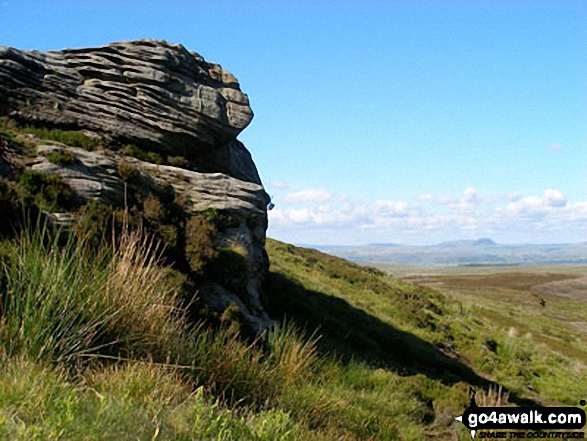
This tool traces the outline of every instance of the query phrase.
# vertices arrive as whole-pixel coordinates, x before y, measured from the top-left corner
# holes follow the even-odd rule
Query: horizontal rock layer
[[[120,143],[133,143],[162,153],[200,159],[198,168],[205,172],[223,172],[253,182],[260,183],[256,169],[245,148],[234,139],[249,124],[253,116],[247,95],[242,92],[236,78],[216,64],[208,63],[199,55],[180,46],[153,40],[114,43],[104,47],[46,52],[26,51],[0,46],[0,113],[23,121],[68,128],[95,131],[109,141]]]
[[[125,162],[135,167],[140,174],[139,182],[151,181],[149,187],[157,187],[163,188],[171,186],[176,194],[183,195],[186,201],[185,209],[188,215],[210,208],[229,211],[244,216],[256,215],[261,216],[265,215],[269,197],[261,185],[245,181],[220,173],[202,173],[171,166],[153,164],[112,152],[89,152],[80,148],[62,147],[55,145],[40,145],[37,150],[39,154],[31,167],[34,170],[50,174],[60,174],[79,197],[86,200],[93,199],[113,205],[123,206],[124,183],[117,173],[119,163]],[[55,165],[44,157],[57,150],[67,150],[75,156],[76,164],[64,166]],[[140,184],[135,190],[141,192]],[[137,185],[129,182],[130,187]]]
[[[170,192],[182,198],[186,216],[211,208],[229,212],[234,222],[215,237],[217,247],[240,249],[246,261],[246,290],[215,284],[199,287],[199,295],[208,299],[211,306],[221,310],[233,302],[240,307],[248,321],[260,330],[272,324],[260,302],[259,290],[269,265],[264,246],[269,198],[264,190],[250,153],[236,137],[250,122],[253,116],[248,99],[233,75],[181,46],[153,39],[109,44],[103,47],[46,52],[26,51],[0,46],[0,116],[7,116],[22,123],[66,130],[79,130],[88,136],[101,139],[99,149],[91,152],[65,145],[48,145],[48,141],[31,138],[38,147],[36,158],[18,159],[5,141],[0,146],[0,176],[12,177],[17,163],[43,173],[61,175],[77,197],[83,200],[96,200],[118,206],[124,205],[125,191],[131,188],[135,193]],[[149,163],[120,154],[134,149],[119,148],[133,143],[140,153],[157,152],[165,162],[184,163],[188,169]],[[76,160],[63,165],[52,164],[45,156],[58,149],[69,150]],[[124,185],[119,167],[123,162],[135,167],[140,173]],[[65,225],[75,221],[75,213],[50,213],[57,222]]]
[[[72,189],[77,197],[83,200],[95,200],[117,206],[124,206],[125,184],[118,172],[118,165],[125,161],[137,170],[138,175],[126,184],[135,192],[148,194],[153,188],[163,192],[171,190],[184,201],[184,210],[188,216],[210,208],[230,213],[235,223],[217,238],[219,248],[238,246],[244,250],[248,269],[247,298],[243,299],[219,286],[201,292],[214,307],[225,308],[231,303],[237,304],[248,319],[258,329],[263,329],[271,323],[261,304],[259,290],[268,268],[268,260],[264,249],[267,220],[266,208],[270,198],[262,186],[219,173],[201,173],[170,166],[152,164],[112,152],[89,152],[79,148],[65,147],[54,145],[39,145],[38,154],[30,166],[33,170],[48,174],[59,174]],[[66,150],[74,155],[75,163],[61,166],[52,163],[45,157],[58,150]],[[65,213],[52,214],[59,223],[76,222]]]

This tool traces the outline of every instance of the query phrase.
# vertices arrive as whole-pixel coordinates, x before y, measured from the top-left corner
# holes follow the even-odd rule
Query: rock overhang
[[[212,149],[218,149],[236,139],[237,135],[251,122],[253,115],[247,95],[242,92],[236,78],[217,64],[207,62],[197,53],[188,51],[185,47],[159,40],[139,40],[127,42],[119,42],[100,47],[46,52],[24,51],[4,46],[0,46],[0,112],[17,119],[68,128],[82,128],[99,132],[119,143],[137,143],[162,152],[196,156]]]
[[[261,330],[272,324],[261,304],[259,290],[268,268],[267,255],[264,248],[269,198],[263,187],[251,154],[236,137],[250,122],[253,116],[247,95],[242,92],[236,78],[217,64],[207,62],[197,53],[188,51],[185,47],[158,40],[139,40],[113,43],[102,47],[43,52],[0,47],[0,116],[7,116],[21,123],[65,130],[78,130],[105,143],[98,151],[88,152],[71,146],[38,144],[37,155],[27,167],[46,174],[59,174],[83,201],[93,199],[114,205],[126,204],[126,190],[148,193],[156,188],[170,188],[173,194],[185,196],[187,217],[209,209],[231,213],[235,224],[218,234],[217,241],[220,247],[236,245],[244,249],[248,278],[245,292],[239,293],[211,284],[207,293],[203,284],[201,292],[211,303],[225,307],[230,303],[237,303],[254,328]],[[136,144],[136,148],[167,155],[167,164],[155,164],[124,155],[124,143]],[[57,149],[66,149],[77,158],[74,165],[55,165],[44,156]],[[123,162],[137,169],[142,177],[138,183],[124,183],[118,167]],[[187,168],[175,167],[169,158],[176,155],[184,157]]]

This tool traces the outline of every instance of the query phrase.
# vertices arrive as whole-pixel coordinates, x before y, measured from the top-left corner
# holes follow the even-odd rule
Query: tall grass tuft
[[[21,356],[40,362],[62,366],[69,370],[78,370],[89,364],[111,359],[153,363],[181,371],[190,377],[194,385],[203,385],[207,392],[217,397],[224,403],[261,409],[274,405],[287,390],[309,378],[318,361],[313,337],[306,342],[292,325],[284,324],[251,342],[241,338],[237,331],[228,328],[212,329],[203,323],[188,328],[184,309],[179,307],[179,281],[174,283],[160,265],[158,244],[151,239],[124,228],[114,247],[95,250],[84,240],[69,235],[62,244],[58,236],[51,236],[46,228],[25,228],[19,239],[7,243],[7,249],[2,258],[2,275],[0,291],[0,351],[10,356]]]
[[[170,281],[160,264],[161,251],[159,245],[152,238],[146,237],[137,232],[124,229],[118,242],[115,253],[108,266],[108,279],[104,289],[104,306],[117,312],[109,326],[126,339],[126,347],[138,351],[138,356],[147,354],[157,360],[162,360],[169,356],[171,341],[179,339],[184,331],[183,310],[178,308],[179,282]]]
[[[498,386],[491,386],[487,391],[481,390],[477,395],[476,400],[479,406],[484,407],[499,407],[507,405],[509,402],[509,392],[503,390],[502,385]]]
[[[160,357],[164,340],[170,338],[169,333],[181,333],[181,327],[175,319],[176,288],[163,283],[163,272],[156,266],[157,260],[153,244],[133,233],[123,233],[115,253],[106,250],[90,252],[84,241],[69,237],[62,244],[60,235],[51,236],[45,228],[28,228],[23,231],[20,238],[8,244],[2,260],[0,312],[0,345],[8,355],[24,354],[34,359],[74,367],[93,357],[106,356],[129,356],[135,353],[153,353]]]
[[[188,365],[192,366],[191,371],[196,384],[204,385],[208,393],[217,397],[223,402],[231,405],[248,406],[259,409],[268,404],[274,403],[279,391],[279,380],[274,374],[275,368],[268,361],[258,346],[258,341],[248,343],[242,340],[238,333],[226,328],[217,330],[209,329],[202,322],[198,327],[185,336],[180,346],[189,359],[184,359]]]
[[[67,363],[81,355],[96,352],[105,332],[105,326],[115,313],[102,308],[97,294],[107,281],[107,272],[95,272],[96,260],[90,264],[84,255],[84,250],[71,239],[63,246],[59,246],[58,237],[49,239],[46,228],[34,229],[25,229],[18,240],[7,245],[8,249],[2,263],[2,282],[0,324],[0,341],[5,351],[10,355],[23,352],[36,359]]]
[[[316,345],[319,339],[314,332],[308,339],[290,322],[285,321],[275,326],[268,334],[267,338],[270,354],[270,358],[276,368],[277,373],[280,377],[284,388],[287,389],[295,384],[300,380],[304,380],[314,373],[321,361],[318,355]]]

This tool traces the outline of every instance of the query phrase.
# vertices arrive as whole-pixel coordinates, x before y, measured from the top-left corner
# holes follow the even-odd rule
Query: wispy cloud
[[[377,200],[368,203],[340,198],[325,190],[304,190],[289,194],[282,198],[282,203],[269,213],[270,227],[273,231],[287,231],[298,228],[299,238],[314,231],[318,239],[325,243],[332,237],[337,237],[339,242],[360,242],[360,237],[364,237],[363,242],[376,241],[386,238],[406,242],[411,238],[417,238],[414,242],[428,238],[430,242],[437,242],[446,237],[508,237],[510,242],[521,241],[537,242],[559,241],[562,236],[568,241],[583,241],[587,239],[587,201],[570,202],[560,190],[546,189],[541,196],[529,195],[523,197],[516,191],[502,194],[482,194],[471,186],[457,196],[446,195],[439,197],[417,197],[418,200],[433,201],[425,207],[399,200]],[[286,205],[294,203],[300,205],[294,208]]]
[[[417,196],[416,199],[423,202],[428,202],[433,200],[434,198],[434,197],[433,193],[425,193]]]
[[[278,199],[279,202],[285,204],[315,203],[321,203],[330,201],[333,197],[331,193],[323,189],[311,189],[307,190],[303,190],[286,194]]]
[[[476,209],[482,202],[487,202],[486,198],[482,197],[477,189],[473,187],[469,187],[464,190],[462,194],[458,198],[448,195],[441,196],[433,200],[435,203],[446,206],[453,210],[460,211],[468,211]]]
[[[559,144],[557,143],[553,143],[544,148],[546,152],[561,152],[563,151],[563,147]]]

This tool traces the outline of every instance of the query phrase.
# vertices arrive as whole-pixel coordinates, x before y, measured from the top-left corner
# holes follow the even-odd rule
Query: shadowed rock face
[[[165,154],[182,155],[196,160],[198,172],[222,172],[246,181],[260,183],[260,179],[248,152],[235,138],[251,121],[253,114],[246,94],[242,93],[235,77],[216,64],[208,63],[199,54],[187,51],[182,45],[173,45],[163,41],[141,40],[130,42],[113,43],[103,47],[50,52],[26,51],[0,46],[0,113],[21,120],[72,129],[83,129],[96,132],[109,141],[120,143],[133,143]]]
[[[151,164],[107,149],[92,152],[64,146],[38,144],[36,158],[29,158],[26,166],[45,174],[59,174],[80,200],[96,200],[118,206],[124,205],[125,185],[116,170],[121,162],[129,163],[141,173],[134,191],[148,194],[151,189],[170,188],[185,201],[186,217],[210,208],[230,213],[235,223],[216,238],[218,247],[237,246],[243,251],[247,267],[246,293],[235,293],[217,284],[201,288],[200,294],[220,311],[231,303],[238,305],[250,323],[260,330],[272,324],[260,302],[259,289],[269,266],[264,246],[269,198],[262,185],[250,152],[235,138],[250,122],[253,116],[248,100],[233,75],[180,45],[173,45],[163,41],[142,40],[110,44],[104,47],[53,52],[24,51],[0,46],[0,113],[22,122],[70,130],[80,130],[102,139],[105,145],[136,144],[139,148],[159,152],[163,156],[183,156],[189,159],[189,170],[168,165]],[[53,151],[67,149],[75,158],[75,163],[60,166],[49,162],[44,156]],[[76,222],[71,213],[52,214],[68,222]],[[9,176],[3,172],[4,160],[0,164],[0,176]]]

